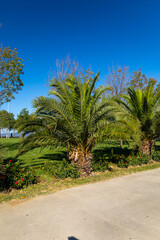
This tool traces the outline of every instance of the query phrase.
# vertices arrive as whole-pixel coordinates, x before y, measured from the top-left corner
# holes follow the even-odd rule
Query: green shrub
[[[123,168],[127,168],[129,165],[128,157],[122,154],[123,155],[116,154],[112,154],[111,153],[110,158],[109,160],[113,163],[117,164],[117,166]]]
[[[67,160],[63,159],[62,161],[47,161],[44,165],[44,170],[48,172],[50,174],[56,178],[64,179],[69,177],[73,179],[78,178],[80,175],[79,171],[77,170],[76,166],[71,165]]]
[[[94,153],[94,157],[92,161],[92,167],[93,171],[97,172],[98,171],[104,171],[108,169],[108,156],[107,154],[103,154],[103,151],[102,150],[100,151],[95,154]]]
[[[36,174],[36,168],[24,168],[22,169],[20,165],[20,162],[16,160],[7,160],[5,163],[5,173],[0,175],[0,190],[12,188],[20,189],[28,186],[28,185],[37,183],[39,178]]]
[[[139,157],[133,155],[131,155],[133,156],[128,156],[129,164],[129,165],[134,166],[143,164],[139,161],[141,161],[142,157],[137,158]]]
[[[123,168],[127,168],[129,166],[135,166],[139,165],[146,164],[150,161],[150,157],[148,156],[138,156],[132,155],[128,156],[115,154],[111,154],[110,159],[110,161],[116,164],[117,164],[118,167]]]
[[[4,174],[5,172],[5,167],[3,159],[2,159],[0,155],[0,174]]]
[[[119,159],[117,166],[121,168],[128,168],[129,164],[128,159],[121,159],[120,161]]]
[[[0,175],[1,173],[2,177],[5,172],[5,167],[3,155],[4,154],[6,149],[5,148],[4,143],[3,145],[2,141],[0,141]]]
[[[39,178],[36,174],[36,173],[34,169],[28,169],[27,171],[25,170],[24,172],[20,172],[22,173],[17,175],[19,176],[14,177],[14,182],[13,187],[19,189],[26,187],[31,184],[36,184],[38,182]],[[21,171],[23,171],[22,169]]]
[[[155,151],[153,154],[153,159],[156,161],[160,162],[160,152],[159,151]]]
[[[130,156],[128,157],[129,161],[129,165],[134,166],[138,165],[147,164],[150,160],[151,159],[150,156]]]

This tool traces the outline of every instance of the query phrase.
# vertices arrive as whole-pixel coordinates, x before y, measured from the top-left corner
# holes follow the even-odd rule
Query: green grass
[[[24,167],[25,166],[32,166],[41,167],[43,164],[45,160],[50,160],[48,159],[57,160],[62,159],[66,156],[65,149],[62,148],[58,150],[54,149],[49,149],[49,148],[47,149],[42,149],[44,150],[39,149],[35,149],[19,157],[18,158]],[[5,159],[7,159],[11,158],[11,159],[15,158],[18,152],[19,142],[22,140],[18,138],[11,138],[9,139],[1,139],[2,142],[6,148],[5,151]]]
[[[129,167],[128,169],[121,169],[115,166],[116,165],[111,165],[113,171],[107,171],[103,173],[97,173],[93,175],[95,176],[90,176],[86,178],[70,179],[58,180],[54,178],[47,174],[42,170],[43,162],[48,159],[63,159],[66,153],[65,153],[64,149],[58,150],[60,151],[55,150],[45,149],[42,152],[39,148],[29,152],[24,155],[19,157],[19,159],[23,165],[27,165],[38,166],[38,173],[41,179],[41,182],[35,185],[28,186],[27,188],[21,190],[17,190],[13,189],[12,191],[8,192],[0,192],[0,203],[9,201],[13,202],[17,202],[17,200],[29,199],[39,195],[49,194],[64,189],[81,185],[86,184],[107,180],[116,177],[118,177],[130,174],[153,169],[160,167],[160,163],[156,162],[151,164],[133,167]],[[1,139],[6,147],[5,158],[9,159],[15,158],[18,151],[18,144],[21,139]],[[115,142],[111,141],[113,142],[100,144],[93,150],[102,149],[106,151],[110,151],[112,149],[119,152],[125,151],[129,151],[125,145],[123,149],[119,149],[119,142]],[[160,145],[158,142],[157,146]]]

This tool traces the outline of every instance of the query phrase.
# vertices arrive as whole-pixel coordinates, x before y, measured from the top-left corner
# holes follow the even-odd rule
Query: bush
[[[92,161],[92,167],[93,171],[97,172],[98,171],[104,171],[108,169],[108,156],[107,154],[103,154],[103,151],[102,150],[94,154],[94,157]]]
[[[110,159],[110,161],[116,164],[117,164],[118,167],[123,168],[127,168],[129,166],[134,166],[139,165],[146,164],[150,161],[150,157],[148,156],[136,156],[132,155],[128,156],[115,154],[111,154]]]
[[[128,168],[129,164],[128,160],[126,159],[121,159],[120,161],[119,159],[117,166],[121,168]]]
[[[109,160],[113,163],[117,164],[118,167],[123,168],[127,168],[129,166],[129,162],[128,157],[122,154],[123,155],[115,154],[111,153],[110,158]]]
[[[20,165],[20,162],[15,160],[7,160],[5,164],[5,173],[0,175],[0,190],[12,188],[20,189],[28,186],[28,185],[37,183],[39,178],[36,174],[36,169],[35,167],[33,168],[22,169]]]
[[[4,160],[2,154],[3,153],[4,155],[5,151],[5,147],[2,142],[1,140],[0,143],[0,173],[2,176],[5,172],[5,167]]]
[[[153,154],[153,159],[156,161],[160,162],[160,152],[159,151],[155,151]]]
[[[44,170],[46,171],[56,178],[64,179],[69,177],[73,179],[78,178],[80,175],[79,171],[77,170],[76,166],[71,165],[67,160],[63,159],[62,161],[47,161],[44,165]]]
[[[134,166],[138,165],[147,164],[150,160],[150,156],[130,156],[128,157],[129,161],[129,165]]]

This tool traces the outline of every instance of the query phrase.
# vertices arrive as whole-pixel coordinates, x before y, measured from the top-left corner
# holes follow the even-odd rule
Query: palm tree
[[[86,176],[90,174],[92,169],[91,163],[92,161],[92,156],[91,151],[96,142],[103,133],[104,132],[109,121],[110,116],[114,110],[104,98],[102,101],[102,97],[109,87],[104,88],[104,87],[95,88],[95,84],[99,78],[99,72],[93,79],[91,78],[86,81],[84,81],[71,75],[64,81],[53,79],[51,82],[51,89],[50,94],[54,96],[53,98],[49,97],[39,97],[34,100],[33,104],[36,109],[36,117],[21,126],[18,131],[24,131],[24,135],[30,133],[27,137],[23,139],[21,147],[23,153],[36,147],[49,147],[65,146],[68,150],[68,157],[71,161],[73,165],[74,163],[80,171],[82,176]]]
[[[122,95],[121,98],[115,100],[123,110],[126,118],[130,119],[131,123],[135,124],[135,120],[137,125],[140,129],[139,133],[140,135],[140,143],[139,150],[144,154],[148,155],[152,155],[152,147],[153,147],[156,136],[156,124],[159,118],[158,116],[159,116],[158,112],[160,104],[160,88],[154,89],[155,84],[154,82],[150,82],[144,91],[143,91],[139,89],[135,90],[134,88],[130,87],[127,89],[127,95]]]

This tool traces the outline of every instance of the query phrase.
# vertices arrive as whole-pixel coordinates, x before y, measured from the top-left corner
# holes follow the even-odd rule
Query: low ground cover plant
[[[103,150],[99,150],[101,151],[96,151],[98,152],[94,153],[94,156],[92,162],[92,170],[95,172],[101,171],[102,172],[108,169],[108,154],[104,153]]]
[[[35,184],[38,182],[39,178],[37,175],[36,171],[36,167],[22,168],[21,169],[21,165],[19,161],[12,159],[5,161],[5,169],[4,174],[1,174],[0,177],[0,190],[15,188],[16,189],[20,189],[26,187],[31,184]]]
[[[153,159],[156,161],[160,162],[160,151],[154,151],[153,155]]]
[[[56,160],[52,161],[53,160],[47,161],[45,163],[43,169],[44,170],[48,173],[56,178],[62,179],[69,178],[67,177],[74,179],[80,177],[80,173],[76,167],[77,166],[73,165],[70,163],[65,159],[64,159],[60,161]]]
[[[146,164],[150,161],[151,157],[149,156],[134,155],[134,154],[128,156],[115,154],[112,154],[110,157],[110,161],[116,164],[117,164],[118,167],[123,168],[127,168],[129,166],[135,166],[139,165]]]

